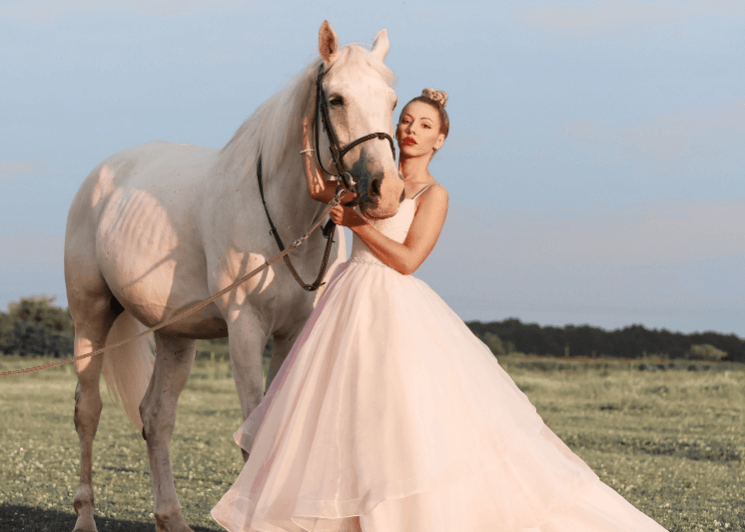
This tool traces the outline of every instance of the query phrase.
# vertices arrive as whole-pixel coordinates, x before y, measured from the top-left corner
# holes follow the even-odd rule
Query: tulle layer
[[[263,401],[235,434],[236,441],[252,455],[234,485],[213,510],[215,519],[231,531],[294,532],[363,531],[368,532],[539,531],[663,530],[599,481],[593,472],[552,433],[489,350],[424,282],[380,265],[351,262],[341,265]],[[615,529],[605,522],[609,512],[625,517],[612,519]],[[605,503],[605,508],[595,508],[592,501]]]

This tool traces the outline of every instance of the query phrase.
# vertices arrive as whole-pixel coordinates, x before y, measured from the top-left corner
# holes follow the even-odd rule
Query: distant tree
[[[0,311],[0,351],[7,355],[12,349],[11,336],[11,332],[13,328],[14,320],[10,315],[4,312]]]
[[[8,305],[8,311],[0,321],[0,348],[5,353],[14,352],[24,355],[42,355],[49,354],[57,357],[71,354],[73,350],[73,342],[74,330],[72,320],[68,311],[53,304],[56,298],[43,295],[23,298]]]
[[[686,354],[685,359],[697,360],[718,361],[724,359],[728,353],[709,344],[698,344],[696,345],[692,345],[690,349]]]
[[[502,342],[500,338],[495,334],[491,332],[486,332],[483,337],[483,342],[487,345],[494,355],[499,356],[506,354],[506,351]]]

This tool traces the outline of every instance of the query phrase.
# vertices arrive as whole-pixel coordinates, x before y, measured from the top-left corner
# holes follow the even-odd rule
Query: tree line
[[[610,331],[590,325],[555,327],[522,322],[514,317],[503,321],[484,323],[477,321],[467,322],[468,327],[498,355],[516,352],[546,356],[637,358],[653,356],[675,359],[681,358],[727,360],[745,362],[745,340],[733,334],[728,335],[712,332],[686,334],[660,329],[648,329],[638,324]],[[57,357],[71,356],[73,352],[74,327],[68,310],[55,306],[55,297],[33,296],[9,304],[7,312],[0,312],[0,353],[30,356],[51,355]],[[226,338],[209,341],[215,344],[228,343]],[[271,353],[271,344],[267,344],[266,354]]]
[[[57,357],[66,357],[72,355],[73,349],[74,327],[69,311],[54,305],[56,297],[42,296],[24,297],[17,302],[9,303],[7,312],[0,312],[0,351],[4,354],[18,354],[26,356],[32,356],[51,355]]]
[[[516,352],[545,356],[638,358],[653,356],[674,359],[688,358],[693,359],[724,360],[745,362],[745,340],[733,334],[727,335],[710,331],[687,334],[661,329],[648,329],[641,325],[634,325],[610,331],[588,325],[568,325],[563,327],[543,326],[533,323],[522,323],[519,319],[510,318],[503,321],[484,323],[477,321],[467,322],[468,327],[498,355]]]

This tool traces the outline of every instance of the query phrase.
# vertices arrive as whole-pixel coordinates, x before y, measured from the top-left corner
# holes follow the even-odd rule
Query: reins
[[[115,348],[119,347],[146,335],[168,326],[195,312],[204,308],[235,288],[287,255],[302,244],[321,224],[325,218],[334,207],[340,203],[340,199],[345,190],[338,184],[334,197],[319,218],[304,235],[294,241],[292,245],[269,259],[261,265],[207,299],[195,305],[159,324],[126,339],[93,351],[56,362],[24,369],[0,372],[0,378],[16,374],[23,374],[59,366],[94,356]]]
[[[284,261],[294,278],[302,288],[308,291],[314,291],[324,284],[322,281],[328,266],[328,261],[333,241],[333,236],[335,225],[333,221],[329,220],[322,230],[324,236],[327,240],[319,272],[315,280],[312,284],[306,284],[302,279],[294,267],[288,255],[283,256]],[[268,221],[270,225],[270,232],[274,237],[280,251],[284,251],[285,247],[277,229],[272,220],[265,200],[263,188],[262,165],[262,159],[260,154],[257,161],[257,177],[260,195]]]

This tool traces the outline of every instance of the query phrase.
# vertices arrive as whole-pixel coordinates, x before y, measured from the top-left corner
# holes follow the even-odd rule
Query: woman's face
[[[402,154],[410,157],[426,155],[431,155],[442,146],[446,135],[440,132],[441,127],[439,111],[427,102],[414,101],[409,103],[403,111],[397,129],[397,141]]]

